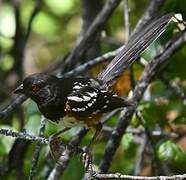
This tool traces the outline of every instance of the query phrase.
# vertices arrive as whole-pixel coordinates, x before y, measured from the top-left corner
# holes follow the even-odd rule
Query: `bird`
[[[95,125],[102,114],[113,110],[119,108],[132,105],[132,103],[103,88],[100,88],[102,83],[93,78],[81,77],[69,77],[59,78],[53,75],[42,73],[37,73],[29,76],[25,78],[23,82],[14,92],[24,94],[30,98],[37,103],[39,109],[46,118],[54,122],[59,123],[60,120],[64,121],[65,127],[72,127],[82,123],[86,126],[91,126]]]
[[[93,139],[96,137],[101,128],[100,120],[103,114],[117,109],[136,105],[132,101],[125,98],[120,97],[116,94],[110,88],[115,80],[122,74],[124,70],[130,66],[151,43],[164,32],[173,14],[168,14],[154,20],[142,28],[141,32],[137,34],[133,34],[128,42],[121,51],[101,73],[96,78],[88,77],[58,77],[44,73],[38,73],[30,75],[24,79],[22,84],[15,89],[14,93],[23,94],[35,101],[41,113],[48,119],[56,123],[63,122],[64,126],[68,129],[80,124],[88,128],[93,126],[97,127],[98,130]]]

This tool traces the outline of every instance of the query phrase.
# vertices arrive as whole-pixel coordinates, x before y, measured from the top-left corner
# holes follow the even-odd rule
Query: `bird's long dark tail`
[[[128,42],[121,51],[102,72],[98,75],[98,79],[102,81],[104,85],[110,86],[114,80],[122,74],[124,70],[128,68],[140,55],[149,45],[163,33],[167,26],[173,16],[173,13],[162,16],[161,18],[151,21],[153,22],[148,23],[148,25],[142,28],[141,32],[138,33],[131,36]]]

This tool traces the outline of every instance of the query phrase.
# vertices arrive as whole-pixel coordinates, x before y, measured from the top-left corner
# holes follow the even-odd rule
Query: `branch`
[[[181,175],[165,176],[159,176],[149,177],[139,176],[123,175],[119,173],[114,173],[116,174],[97,174],[92,177],[92,179],[96,178],[97,179],[117,179],[132,180],[182,180],[186,179],[186,174]],[[91,177],[90,178],[91,180]]]
[[[0,129],[0,134],[5,135],[3,136],[8,136],[16,138],[30,140],[38,142],[44,144],[48,144],[48,139],[45,138],[32,135],[25,132],[16,132],[9,129]]]
[[[35,17],[39,10],[40,4],[42,0],[36,0],[34,6],[33,10],[30,17],[28,21],[28,24],[26,32],[23,32],[23,30],[21,26],[20,8],[20,1],[14,0],[13,3],[14,3],[14,7],[16,23],[16,30],[14,39],[14,45],[12,49],[12,51],[14,58],[15,62],[13,67],[12,68],[9,72],[14,71],[18,74],[20,79],[22,78],[23,72],[22,66],[24,58],[24,53],[28,39],[30,35],[32,24],[33,21]]]
[[[179,136],[180,135],[173,132],[169,132],[158,130],[151,130],[151,136],[157,137],[162,136],[160,137],[171,138],[178,138]],[[131,133],[135,135],[143,135],[145,133],[144,129],[138,128],[127,128],[126,131],[126,133]],[[113,128],[108,126],[104,126],[102,130],[103,132],[105,131],[107,133],[111,133],[113,129]],[[105,119],[104,117],[103,119]],[[106,119],[107,121],[107,118]]]
[[[40,9],[42,1],[43,0],[36,0],[35,3],[34,7],[29,19],[28,23],[27,30],[24,36],[24,46],[26,46],[26,44],[30,35],[32,26],[32,23],[34,19],[38,13]]]
[[[121,47],[113,51],[109,52],[106,53],[96,58],[89,61],[88,62],[81,65],[68,72],[64,74],[65,78],[67,76],[74,76],[82,74],[88,70],[86,69],[91,69],[91,68],[104,62],[106,62],[112,59],[122,50],[124,46]]]
[[[30,180],[34,179],[35,173],[36,175],[36,170],[38,162],[41,149],[41,142],[37,142],[35,147],[34,154],[32,160],[32,166],[30,171],[29,180]],[[46,122],[46,118],[43,116],[41,116],[41,123],[39,133],[39,137],[43,137],[45,129]]]
[[[24,102],[27,98],[25,95],[21,95],[19,96],[18,96],[4,109],[0,112],[0,119],[4,119],[8,117],[18,106]]]
[[[128,0],[125,0],[124,3],[124,16],[125,22],[124,20],[125,26],[125,33],[127,41],[128,41],[130,34],[130,28],[129,17],[130,7],[129,9],[129,4]]]
[[[129,4],[129,0],[125,0],[124,3],[124,16],[125,22],[124,20],[125,26],[125,31],[126,41],[129,41],[130,33],[130,26],[129,17],[130,9]],[[133,65],[131,65],[129,69],[130,71],[130,78],[132,90],[135,86],[135,80],[134,76]]]
[[[167,167],[168,166],[164,166],[166,165],[162,163],[161,162],[158,158],[156,154],[156,148],[154,143],[153,140],[151,133],[151,132],[147,126],[146,127],[146,122],[141,113],[139,110],[136,110],[136,115],[141,124],[145,129],[145,132],[149,140],[150,145],[153,153],[152,154],[152,164],[153,168],[157,171],[158,170],[160,171],[159,174],[161,173],[161,174],[163,173],[164,175],[168,175],[169,171]]]
[[[165,1],[166,0],[152,0],[145,12],[143,16],[141,17],[136,26],[131,35],[132,37],[135,34],[137,34],[145,24],[154,18],[157,17],[158,13],[159,15],[159,9],[160,11],[161,7]]]
[[[140,146],[138,150],[137,156],[138,158],[135,164],[136,164],[135,167],[134,173],[135,175],[139,175],[141,171],[142,167],[143,159],[144,159],[144,155],[147,143],[147,137],[145,133],[141,138],[142,142],[141,141]]]
[[[102,0],[88,0],[90,1],[85,0],[81,0],[82,8],[82,25],[81,29],[80,36],[77,41],[78,43],[82,39],[84,35],[87,31],[95,18],[96,18],[98,13],[102,10],[103,6],[103,4]],[[92,40],[89,48],[85,54],[84,53],[83,59],[81,59],[77,62],[86,62],[86,60],[97,57],[99,54],[100,56],[100,42],[101,34],[100,32],[96,34],[92,38]],[[105,24],[104,25],[105,27]],[[104,30],[104,27],[103,28]]]
[[[61,72],[63,73],[68,71],[74,67],[76,63],[82,56],[84,52],[88,49],[92,39],[95,35],[102,27],[111,15],[116,7],[117,7],[121,0],[108,0],[101,11],[100,12],[94,20],[89,28],[86,33],[85,33],[83,38],[79,43],[72,51],[72,52],[67,58],[65,61],[65,63],[62,63],[61,68]]]
[[[165,46],[166,47],[161,53],[157,54],[153,60],[151,60],[145,68],[141,78],[135,88],[132,98],[134,102],[138,103],[141,99],[146,89],[154,77],[158,72],[161,65],[162,64],[164,64],[168,62],[168,58],[178,49],[182,46],[183,46],[186,41],[186,32],[181,32],[180,35],[168,42]],[[100,169],[103,173],[107,172],[110,166],[113,157],[120,143],[121,139],[127,128],[133,113],[134,113],[136,108],[134,107],[128,107],[123,111],[118,123],[114,129],[112,135],[111,135],[106,147],[104,155],[100,165]]]

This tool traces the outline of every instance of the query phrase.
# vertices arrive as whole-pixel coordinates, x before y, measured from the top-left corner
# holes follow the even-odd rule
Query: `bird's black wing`
[[[129,67],[139,56],[149,45],[163,33],[171,19],[173,15],[172,13],[164,16],[151,22],[145,27],[142,30],[142,31],[137,34],[135,34],[131,37],[130,37],[129,41],[121,51],[102,72],[98,75],[98,79],[102,81],[104,85],[108,85],[107,86],[111,85],[113,80],[114,80],[121,75],[123,71]]]
[[[74,91],[67,97],[68,101],[68,105],[70,109],[70,111],[76,114],[77,115],[86,117],[100,113],[105,113],[109,111],[111,111],[115,109],[127,106],[131,106],[132,105],[131,102],[126,100],[119,97],[118,96],[98,87],[86,86],[84,86],[78,90]]]

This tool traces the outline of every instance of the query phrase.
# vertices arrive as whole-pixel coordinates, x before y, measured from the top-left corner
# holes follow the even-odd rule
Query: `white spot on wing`
[[[94,115],[100,112],[100,110],[98,110],[94,112],[91,114],[95,114]]]
[[[104,90],[101,90],[102,93],[106,93],[108,91]]]
[[[94,104],[92,102],[90,103],[88,103],[88,107],[90,107]]]
[[[82,102],[83,100],[83,99],[76,96],[71,96],[67,97],[68,99],[69,100],[75,101],[78,102]]]
[[[88,101],[92,98],[88,96],[83,96],[84,101]]]
[[[75,89],[81,89],[82,87],[83,86],[76,85],[72,88]]]
[[[105,106],[103,106],[104,109],[108,107],[106,104]]]
[[[83,108],[77,108],[77,111],[85,111],[87,109]]]
[[[91,97],[96,97],[97,95],[97,93],[95,92],[89,93],[91,92],[87,92],[87,94]]]

